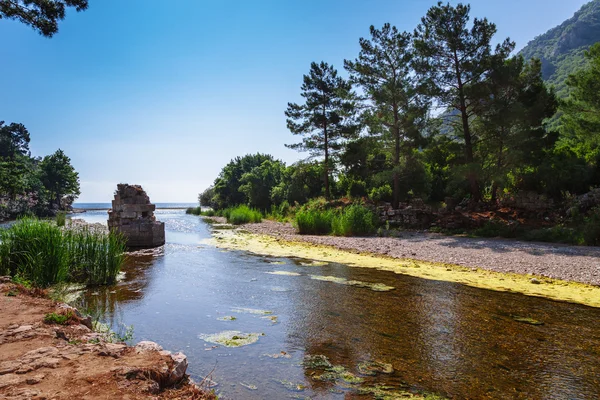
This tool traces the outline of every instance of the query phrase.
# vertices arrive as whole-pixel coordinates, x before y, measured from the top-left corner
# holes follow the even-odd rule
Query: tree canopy
[[[45,37],[51,37],[58,32],[58,22],[65,18],[67,7],[71,7],[78,11],[85,11],[88,7],[88,0],[0,0],[0,19],[10,19],[17,20],[31,27]]]

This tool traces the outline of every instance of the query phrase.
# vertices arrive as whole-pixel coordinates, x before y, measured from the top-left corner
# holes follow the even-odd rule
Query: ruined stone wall
[[[128,247],[137,248],[148,248],[160,246],[165,243],[165,234],[164,223],[156,220],[154,215],[155,205],[150,203],[150,199],[141,186],[137,185],[119,184],[112,203],[112,209],[108,211],[108,225],[111,232],[119,232],[125,237]]]

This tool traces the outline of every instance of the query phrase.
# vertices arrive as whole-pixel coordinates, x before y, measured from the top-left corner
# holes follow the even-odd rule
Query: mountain
[[[585,5],[571,18],[528,43],[520,52],[526,59],[539,58],[542,62],[542,71],[544,79],[555,85],[559,95],[564,96],[567,92],[565,81],[568,76],[585,65],[584,52],[593,44],[600,41],[600,0],[594,0]]]

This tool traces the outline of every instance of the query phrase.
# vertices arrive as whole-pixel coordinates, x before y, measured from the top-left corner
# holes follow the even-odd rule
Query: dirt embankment
[[[217,399],[214,395],[204,391],[190,381],[186,374],[187,358],[181,353],[172,354],[151,342],[141,342],[133,348],[121,343],[108,343],[104,336],[89,329],[91,322],[78,316],[75,310],[39,296],[42,291],[31,291],[8,282],[8,279],[0,277],[0,398],[13,399],[186,399]],[[67,318],[66,325],[44,322],[46,316],[51,313]]]

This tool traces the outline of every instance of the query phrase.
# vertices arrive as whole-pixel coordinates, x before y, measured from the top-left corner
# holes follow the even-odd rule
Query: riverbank
[[[79,317],[74,309],[54,302],[44,297],[42,290],[29,290],[9,282],[7,278],[0,277],[0,397],[10,399],[46,398],[61,399],[90,399],[94,398],[163,399],[217,399],[214,395],[204,391],[191,382],[186,374],[187,358],[181,353],[171,354],[152,342],[141,342],[134,347],[121,343],[115,343],[104,335],[90,330],[91,320]]]
[[[503,239],[476,239],[464,237],[449,237],[438,234],[413,232],[401,232],[398,237],[345,237],[298,235],[290,224],[270,221],[260,223],[244,225],[241,230],[215,230],[215,242],[217,246],[275,256],[299,257],[346,264],[357,267],[370,267],[423,278],[456,282],[487,289],[515,292],[600,307],[600,248],[526,242]],[[224,222],[221,218],[216,222]]]

